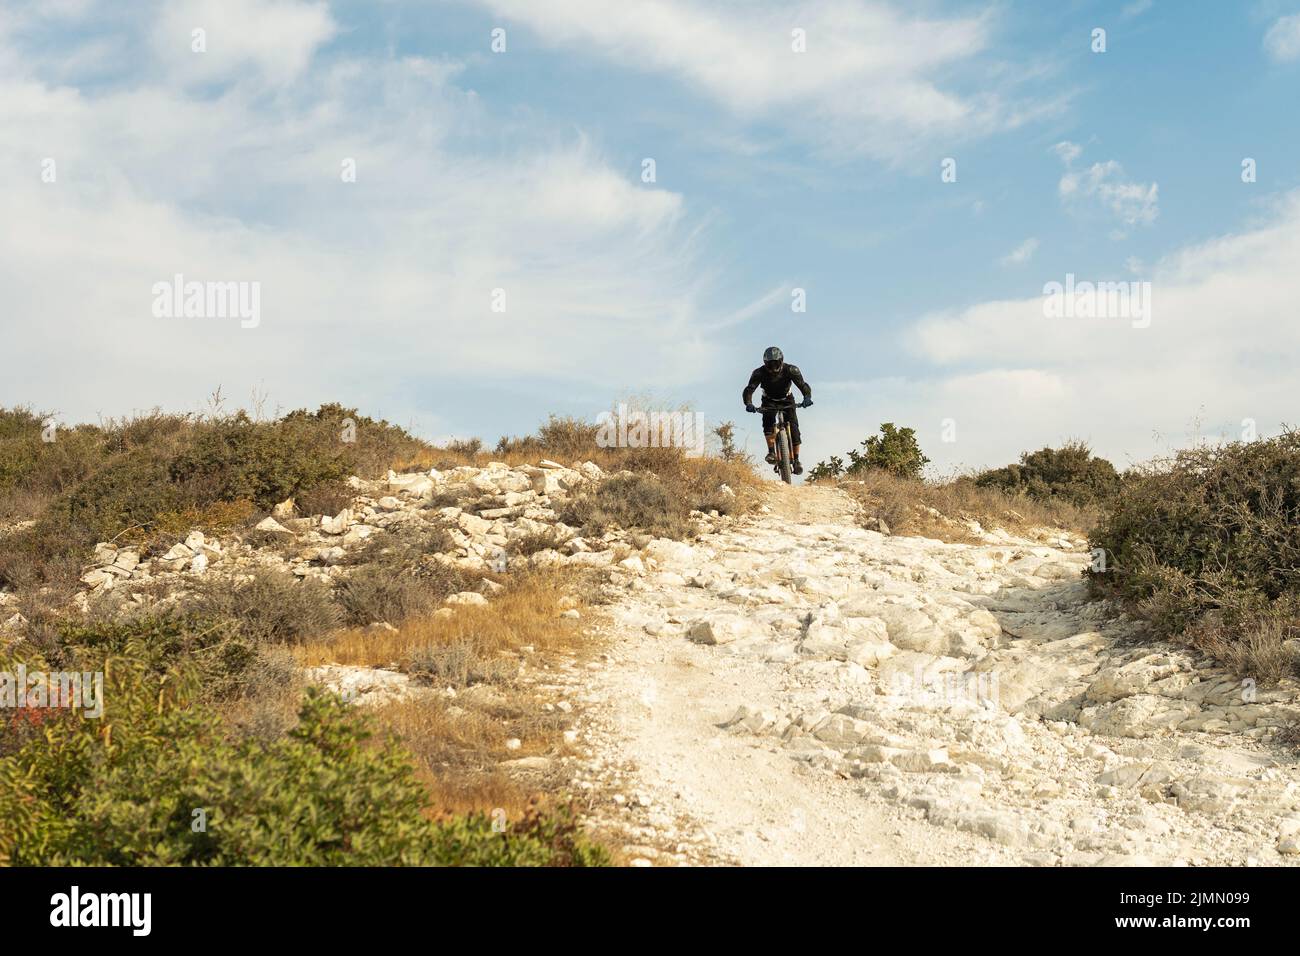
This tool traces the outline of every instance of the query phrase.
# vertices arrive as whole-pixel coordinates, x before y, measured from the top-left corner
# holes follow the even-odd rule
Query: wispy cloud
[[[159,9],[151,39],[153,51],[175,81],[196,85],[253,74],[277,86],[301,76],[319,47],[333,37],[338,29],[326,3],[315,0],[171,0]],[[195,52],[200,44],[204,52]]]
[[[142,47],[136,82],[89,90],[45,80],[40,35],[10,41],[0,80],[0,158],[7,226],[0,234],[0,293],[6,302],[5,349],[42,358],[5,373],[6,399],[37,402],[80,418],[161,404],[184,408],[219,383],[236,396],[273,382],[275,400],[296,404],[336,397],[379,410],[407,413],[433,399],[410,381],[582,381],[590,388],[622,389],[641,381],[649,368],[664,389],[703,374],[714,353],[698,335],[702,286],[695,226],[679,193],[646,185],[609,162],[591,139],[506,115],[494,120],[511,133],[506,147],[467,142],[461,131],[484,124],[486,107],[457,83],[457,65],[423,58],[323,56],[321,44],[331,29],[315,4],[264,0],[284,64],[260,41],[245,36],[198,88],[166,79],[186,70],[152,42]],[[262,320],[256,330],[212,320],[163,320],[151,316],[151,287],[177,273],[196,280],[261,282]],[[231,41],[224,7],[210,9],[209,53]],[[45,159],[54,162],[56,181],[40,181]],[[189,38],[189,13],[175,20]],[[355,183],[342,175],[355,162]]]
[[[1153,224],[1159,214],[1158,183],[1143,183],[1126,179],[1122,165],[1116,160],[1095,163],[1083,170],[1073,168],[1074,163],[1082,155],[1082,146],[1066,141],[1052,147],[1067,168],[1059,181],[1058,192],[1063,202],[1077,208],[1086,203],[1101,209],[1128,226]]]
[[[968,16],[919,15],[893,3],[814,0],[794,8],[768,0],[741,6],[690,0],[627,0],[614,4],[601,0],[478,0],[506,22],[522,24],[549,43],[572,53],[591,52],[623,66],[676,76],[742,118],[775,121],[821,149],[891,159],[914,153],[922,143],[971,137],[1021,124],[1057,107],[1016,97],[991,85],[987,71],[962,87],[962,70],[973,76],[980,56],[989,52],[992,21],[990,13]],[[796,52],[794,31],[801,31],[807,52]]]
[[[1142,15],[1151,9],[1153,5],[1153,0],[1134,0],[1122,8],[1120,15],[1122,19],[1127,20],[1136,18]]]
[[[1149,269],[1141,267],[1152,288],[1151,325],[1141,329],[1124,320],[1046,318],[1041,297],[988,301],[922,318],[907,336],[912,350],[936,369],[933,375],[909,382],[910,394],[924,396],[914,416],[921,421],[951,416],[958,421],[958,434],[973,442],[980,429],[982,458],[1006,435],[1007,461],[1023,448],[1075,436],[1090,437],[1112,454],[1150,454],[1152,428],[1167,434],[1181,434],[1191,411],[1204,404],[1208,421],[1235,422],[1252,417],[1263,427],[1293,419],[1294,399],[1287,368],[1300,349],[1300,326],[1276,321],[1300,296],[1300,274],[1291,266],[1300,256],[1300,192],[1278,200],[1269,221],[1255,228],[1180,249]]]
[[[792,288],[791,284],[783,282],[758,298],[704,328],[703,331],[712,333],[742,324],[755,318],[778,306],[788,307]]]
[[[1039,241],[1032,237],[1025,240],[999,261],[1004,265],[1019,265],[1028,262],[1034,255],[1039,245]]]
[[[1274,61],[1287,62],[1300,59],[1300,14],[1281,17],[1272,23],[1265,35],[1263,43],[1265,51]]]

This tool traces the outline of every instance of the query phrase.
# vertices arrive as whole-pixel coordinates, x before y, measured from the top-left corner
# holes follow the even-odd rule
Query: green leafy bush
[[[10,555],[0,554],[0,585],[17,586],[75,582],[75,566],[83,561],[90,546],[100,540],[154,541],[161,526],[183,516],[209,514],[214,505],[251,503],[264,511],[293,495],[326,509],[347,496],[341,480],[352,474],[377,475],[399,458],[411,458],[428,447],[400,428],[330,403],[313,412],[298,410],[274,421],[255,421],[243,412],[206,418],[155,412],[128,421],[58,430],[55,442],[42,441],[43,418],[25,409],[0,409],[0,515],[26,512],[40,522],[29,534],[5,539]]]
[[[193,702],[193,682],[178,673],[160,677],[142,663],[117,658],[105,664],[108,708],[100,721],[62,712],[44,725],[42,734],[0,759],[0,865],[599,865],[607,861],[603,850],[587,842],[566,817],[531,817],[516,826],[496,827],[483,816],[434,822],[428,815],[426,794],[407,752],[396,742],[372,743],[368,719],[330,696],[308,693],[295,728],[278,740],[231,739],[215,712]]]
[[[860,443],[863,450],[851,449],[848,453],[850,463],[846,468],[841,458],[833,456],[827,461],[818,463],[809,472],[809,481],[825,480],[877,470],[902,478],[920,478],[925,465],[930,461],[920,448],[912,428],[898,428],[892,423],[882,423],[879,435],[871,435]]]
[[[169,464],[170,479],[177,484],[192,484],[202,489],[198,496],[203,500],[250,500],[265,510],[303,490],[345,478],[350,470],[346,443],[340,440],[340,434],[309,420],[288,417],[282,422],[271,424],[255,422],[242,413],[200,427],[191,445]]]
[[[1056,449],[1047,448],[1021,454],[1020,463],[982,472],[975,477],[976,486],[996,488],[1012,495],[1022,494],[1039,501],[1057,498],[1066,500],[1080,506],[1087,506],[1109,498],[1118,492],[1122,479],[1109,461],[1093,455],[1086,443],[1071,441]]]
[[[1093,547],[1105,551],[1105,570],[1095,569],[1090,578],[1100,590],[1128,599],[1162,637],[1182,634],[1210,613],[1223,626],[1215,629],[1216,640],[1252,640],[1260,634],[1275,633],[1278,643],[1293,635],[1296,618],[1290,609],[1300,596],[1300,434],[1289,430],[1277,438],[1181,451],[1172,459],[1129,474],[1091,538]]]
[[[59,656],[71,666],[80,668],[79,660],[89,655],[90,659],[123,657],[145,666],[150,673],[161,677],[182,666],[190,668],[205,700],[222,700],[246,690],[253,680],[264,679],[268,670],[261,649],[242,632],[241,621],[208,617],[172,610],[163,612],[142,612],[119,617],[76,621],[62,621],[57,624]]]
[[[880,469],[898,477],[920,477],[924,467],[930,460],[922,453],[912,428],[898,428],[892,423],[883,423],[880,428],[881,434],[877,436],[870,436],[862,442],[864,452],[849,451],[851,463],[848,469],[850,473],[860,470]]]

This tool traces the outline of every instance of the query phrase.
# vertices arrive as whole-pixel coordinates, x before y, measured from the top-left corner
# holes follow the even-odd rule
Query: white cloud
[[[954,73],[971,65],[990,45],[989,16],[918,16],[882,2],[853,3],[846,0],[816,0],[793,9],[777,3],[702,2],[698,0],[627,0],[613,5],[605,0],[478,0],[504,21],[526,25],[546,42],[576,54],[591,52],[623,65],[677,77],[743,118],[775,120],[824,148],[897,160],[930,140],[946,142],[1020,124],[1054,107],[1010,102],[1006,95],[995,90],[987,71],[979,75],[979,93],[965,96],[953,91]],[[793,29],[805,30],[807,53],[792,52]]]
[[[1135,18],[1140,16],[1149,10],[1153,5],[1153,0],[1136,0],[1124,6],[1121,11],[1121,18],[1126,20]]]
[[[243,75],[250,69],[274,85],[290,82],[303,73],[317,49],[338,31],[326,3],[309,0],[169,0],[160,10],[151,38],[154,54],[167,65],[174,77],[188,83],[209,83]],[[206,53],[192,50],[192,34],[197,28],[206,31]]]
[[[456,65],[420,59],[321,62],[290,58],[294,69],[264,79],[303,78],[268,98],[263,85],[232,82],[219,90],[140,84],[89,92],[41,82],[30,62],[11,62],[0,78],[0,179],[5,185],[6,228],[0,232],[0,284],[6,353],[27,358],[6,368],[0,400],[57,409],[74,421],[151,406],[191,407],[219,383],[237,399],[264,385],[286,407],[339,399],[400,420],[436,400],[446,421],[419,423],[428,434],[465,424],[456,389],[538,381],[614,392],[653,379],[664,389],[699,376],[713,355],[697,324],[696,234],[678,195],[611,168],[591,141],[494,118],[510,149],[477,150],[463,145],[464,131],[484,123],[478,97],[455,86]],[[240,329],[237,321],[157,319],[151,315],[152,285],[180,272],[190,279],[261,282],[262,320],[258,329]],[[44,157],[57,161],[57,183],[39,180]],[[341,182],[343,159],[357,160],[357,182]],[[492,289],[505,289],[507,312],[491,312]],[[240,54],[269,69],[258,49]],[[303,56],[314,44],[298,37]]]
[[[1067,167],[1058,184],[1058,192],[1063,201],[1078,208],[1088,202],[1129,226],[1153,224],[1159,214],[1158,183],[1143,183],[1126,179],[1122,165],[1114,160],[1095,163],[1083,170],[1073,169],[1073,164],[1082,155],[1082,148],[1074,143],[1065,141],[1054,146],[1053,150]],[[1124,232],[1111,233],[1113,238],[1123,238]]]
[[[1051,148],[1061,159],[1064,164],[1068,166],[1072,164],[1082,153],[1082,147],[1075,143],[1068,141],[1062,141]]]
[[[1270,26],[1263,41],[1265,50],[1273,60],[1285,62],[1300,59],[1300,14],[1280,17]]]
[[[999,261],[1004,265],[1019,265],[1028,262],[1034,255],[1039,245],[1039,241],[1032,237],[1025,240]]]
[[[991,301],[923,317],[907,337],[913,352],[936,367],[933,377],[908,381],[898,392],[919,398],[910,415],[920,421],[950,416],[958,420],[958,445],[937,448],[940,463],[1011,461],[1019,451],[1075,436],[1092,439],[1098,449],[1120,461],[1145,458],[1163,449],[1152,432],[1181,439],[1198,410],[1207,423],[1227,423],[1230,435],[1243,418],[1255,418],[1263,430],[1294,419],[1293,357],[1300,351],[1300,325],[1279,321],[1300,297],[1300,274],[1292,267],[1300,256],[1300,192],[1279,201],[1272,220],[1256,228],[1185,248],[1159,261],[1145,277],[1152,283],[1152,319],[1149,328],[1136,328],[1126,320],[1044,318],[1042,298]],[[1122,276],[1088,276],[1095,281]]]

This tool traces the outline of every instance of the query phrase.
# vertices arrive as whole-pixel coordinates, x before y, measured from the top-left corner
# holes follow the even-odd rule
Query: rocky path
[[[956,545],[861,530],[849,498],[829,488],[776,488],[765,512],[688,545],[655,540],[644,551],[644,568],[616,569],[621,597],[611,609],[608,663],[590,673],[586,735],[595,748],[588,779],[619,779],[618,802],[602,811],[647,858],[761,865],[904,864],[1112,865],[1129,864],[1292,864],[1300,860],[1300,768],[1293,753],[1274,740],[1275,728],[1296,718],[1296,688],[1257,689],[1174,648],[1140,642],[1138,628],[1089,596],[1078,574],[1087,562],[1081,541]]]

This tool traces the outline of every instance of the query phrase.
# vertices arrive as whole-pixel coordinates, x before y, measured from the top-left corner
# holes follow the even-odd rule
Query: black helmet
[[[764,351],[763,358],[764,365],[770,369],[774,370],[780,368],[784,360],[783,353],[779,347],[773,346],[768,348]]]

